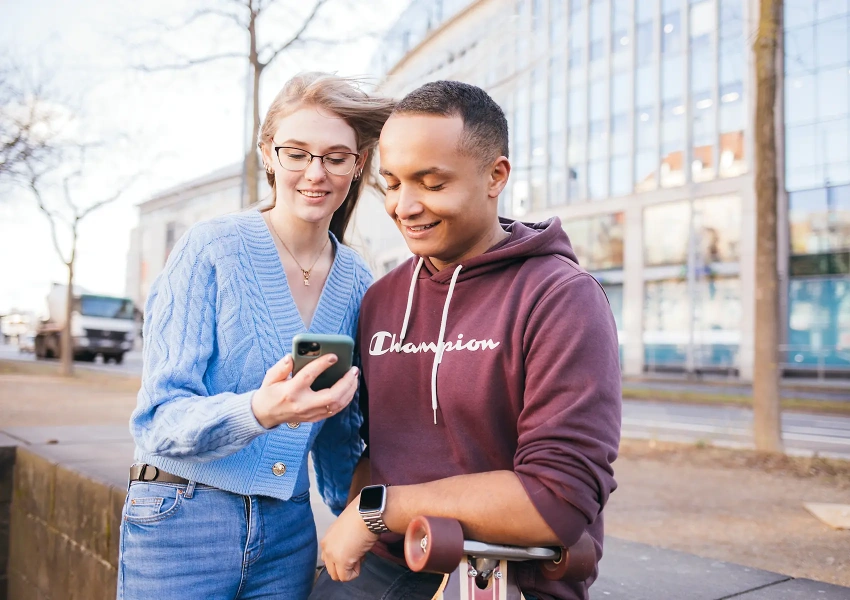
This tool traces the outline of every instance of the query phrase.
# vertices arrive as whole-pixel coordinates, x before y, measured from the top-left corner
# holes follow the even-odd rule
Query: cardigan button
[[[281,462],[276,462],[272,467],[272,471],[275,476],[283,476],[286,472],[286,465]]]
[[[289,422],[291,423],[287,423],[287,425],[289,428],[294,430],[295,429],[299,428],[301,424],[300,422]]]

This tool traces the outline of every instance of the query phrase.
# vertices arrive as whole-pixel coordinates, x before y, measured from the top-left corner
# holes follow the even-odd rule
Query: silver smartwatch
[[[386,500],[387,496],[386,485],[371,485],[363,488],[360,494],[359,509],[359,514],[364,521],[368,529],[373,533],[378,534],[390,532],[383,520],[383,514],[386,507]]]

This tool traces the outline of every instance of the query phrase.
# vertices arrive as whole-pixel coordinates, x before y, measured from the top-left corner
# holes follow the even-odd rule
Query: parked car
[[[26,333],[19,336],[18,341],[18,348],[20,353],[34,353],[35,349],[35,335],[32,333]]]

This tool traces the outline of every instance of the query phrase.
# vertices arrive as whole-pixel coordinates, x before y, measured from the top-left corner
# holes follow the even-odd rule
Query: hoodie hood
[[[458,266],[463,267],[457,281],[464,281],[501,268],[514,262],[538,256],[560,255],[577,264],[578,260],[559,218],[553,217],[538,223],[526,223],[499,217],[502,228],[511,235],[481,255],[472,258],[459,265],[438,271],[427,258],[421,257],[423,266],[422,272],[418,277],[429,278],[436,282],[449,284]]]
[[[446,347],[445,334],[451,301],[456,284],[503,268],[512,263],[538,256],[560,255],[577,264],[577,259],[559,219],[554,217],[540,223],[532,224],[500,218],[500,223],[510,236],[484,253],[464,263],[438,271],[426,257],[419,257],[411,279],[406,306],[399,337],[399,343],[404,343],[412,313],[416,288],[419,279],[430,279],[435,282],[449,285],[443,309],[431,374],[431,406],[435,426],[437,422],[438,400],[437,389],[438,371]]]

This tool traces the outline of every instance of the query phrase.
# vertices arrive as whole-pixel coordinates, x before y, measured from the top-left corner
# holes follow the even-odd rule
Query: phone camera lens
[[[317,342],[314,342],[310,343],[309,348],[311,352],[316,352],[320,350],[320,344]]]

